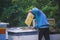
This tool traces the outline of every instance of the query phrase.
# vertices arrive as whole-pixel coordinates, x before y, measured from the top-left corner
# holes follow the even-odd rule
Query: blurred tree
[[[9,7],[11,4],[11,0],[0,0],[0,19],[2,22],[2,17],[4,9],[5,8]]]
[[[43,0],[37,0],[37,7],[41,9],[43,12],[44,10],[44,12],[47,16],[49,18],[55,18],[55,14],[56,14],[58,10],[58,6],[56,4],[54,0],[45,0],[47,1]]]
[[[44,11],[48,18],[55,18],[55,19],[57,18],[56,15],[58,12],[57,11],[58,11],[57,9],[58,9],[58,5],[57,6],[54,0],[4,0],[3,4],[5,2],[5,4],[4,4],[5,6],[3,6],[4,7],[3,10],[5,11],[2,13],[2,16],[1,16],[1,21],[3,21],[3,22],[9,22],[10,23],[10,25],[15,25],[16,26],[17,25],[17,26],[24,26],[25,24],[24,22],[26,18],[28,10],[32,9],[33,7],[36,7],[42,10],[42,11]],[[17,5],[17,10],[19,15],[17,16],[17,14],[16,14],[16,5]],[[13,23],[14,22],[14,20],[20,21],[19,22],[16,22],[16,25],[15,25],[15,23]],[[8,4],[6,4],[7,2]],[[13,19],[12,17],[14,17]],[[6,1],[9,1],[9,2]],[[10,6],[9,6],[10,3]],[[13,16],[13,15],[15,15]],[[5,4],[6,4],[6,5]],[[11,22],[11,23],[10,22]]]
[[[2,21],[9,22],[10,23],[10,26],[22,26],[25,25],[24,21],[25,21],[26,15],[29,9],[32,9],[33,6],[35,6],[35,2],[36,2],[36,0],[33,0],[33,1],[32,0],[12,0],[12,6],[9,7],[4,9],[4,13],[7,16],[1,15],[4,16],[3,19],[6,19],[7,21],[4,20]],[[17,5],[17,11],[19,12],[16,14],[15,10],[16,11],[16,5]],[[14,20],[17,20],[14,22]],[[18,21],[17,23],[16,21]],[[17,16],[17,15],[19,15]],[[5,17],[7,17],[5,18]],[[7,19],[6,18],[7,18]]]
[[[58,13],[56,15],[56,27],[59,28],[60,28],[60,0],[55,0],[56,4],[57,6],[58,4]]]

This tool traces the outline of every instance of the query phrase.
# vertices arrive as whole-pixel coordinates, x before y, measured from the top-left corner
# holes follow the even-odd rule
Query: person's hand
[[[33,30],[36,28],[32,27],[30,28]]]

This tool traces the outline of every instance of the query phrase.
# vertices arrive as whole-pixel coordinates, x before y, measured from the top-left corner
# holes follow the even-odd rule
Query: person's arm
[[[31,27],[31,29],[37,29],[38,27],[37,23],[35,26]]]

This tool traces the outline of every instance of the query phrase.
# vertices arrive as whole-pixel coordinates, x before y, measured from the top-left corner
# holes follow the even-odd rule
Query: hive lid
[[[6,26],[10,23],[6,23],[2,22],[0,23],[0,27],[8,27]]]

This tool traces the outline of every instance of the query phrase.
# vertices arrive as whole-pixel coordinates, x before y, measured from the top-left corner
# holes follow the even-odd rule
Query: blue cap
[[[37,14],[38,13],[39,15],[39,9],[35,7],[35,8],[32,9],[32,13],[35,14]]]
[[[39,9],[35,7],[35,8],[32,9],[32,13],[34,13],[34,14],[40,11],[39,10]]]

